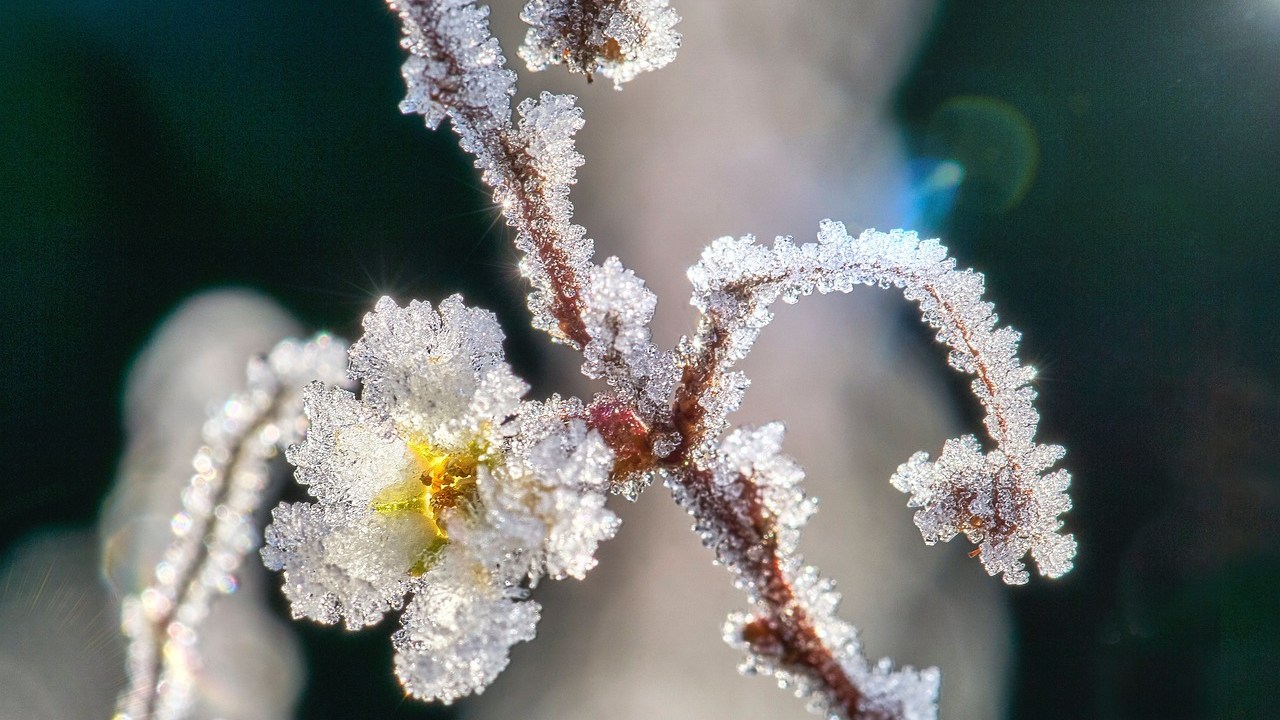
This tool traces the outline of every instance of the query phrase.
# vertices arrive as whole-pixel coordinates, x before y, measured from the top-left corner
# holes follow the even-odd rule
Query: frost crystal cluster
[[[643,72],[663,68],[675,58],[682,37],[673,29],[680,19],[664,0],[530,0],[520,17],[531,26],[519,53],[531,70],[538,71],[555,64],[565,64],[572,72],[585,74],[589,80],[596,71],[614,82],[616,89]]]
[[[725,237],[712,243],[689,273],[698,327],[669,351],[654,345],[649,328],[658,298],[617,257],[595,263],[592,242],[573,220],[569,191],[582,160],[573,139],[585,122],[573,96],[544,93],[511,109],[516,80],[488,26],[488,11],[466,0],[386,0],[404,25],[406,112],[422,114],[432,129],[448,118],[516,236],[533,325],[582,353],[582,372],[604,386],[592,399],[525,400],[528,387],[506,365],[496,318],[451,296],[438,305],[382,299],[364,321],[364,336],[350,348],[349,389],[332,361],[290,361],[318,376],[302,393],[306,417],[293,424],[264,420],[299,410],[279,379],[230,404],[213,428],[175,528],[175,550],[157,570],[157,585],[127,607],[134,692],[122,700],[122,718],[150,718],[155,708],[179,707],[182,667],[157,660],[188,649],[209,588],[228,584],[238,556],[254,543],[243,523],[260,500],[261,461],[280,443],[313,501],[279,505],[266,532],[265,563],[283,574],[283,589],[295,616],[360,629],[400,610],[401,628],[393,634],[395,671],[408,694],[447,702],[484,689],[507,664],[511,645],[533,637],[540,609],[529,593],[542,578],[582,578],[595,564],[596,546],[616,533],[619,520],[605,505],[610,492],[631,499],[660,478],[693,519],[695,531],[747,596],[747,608],[728,616],[725,641],[744,652],[743,672],[769,675],[807,700],[810,709],[828,718],[935,719],[940,673],[867,660],[856,629],[839,617],[836,587],[798,554],[800,530],[817,505],[803,490],[804,471],[782,451],[783,425],[735,429],[729,419],[750,383],[737,366],[772,319],[772,303],[868,285],[900,289],[933,328],[986,411],[987,449],[973,434],[947,442],[936,461],[919,452],[900,467],[891,482],[906,494],[927,544],[966,534],[987,571],[1014,585],[1029,580],[1023,559],[1030,554],[1041,574],[1054,578],[1070,570],[1076,545],[1058,517],[1070,507],[1061,447],[1037,443],[1032,370],[1017,361],[1018,332],[998,324],[979,273],[959,269],[940,244],[905,231],[848,233],[839,222],[823,221],[815,244]],[[658,0],[531,0],[522,15],[532,26],[521,55],[536,69],[563,62],[576,72],[599,72],[619,83],[670,61],[679,43],[674,12]],[[252,490],[212,509],[229,473]],[[320,357],[323,344],[286,346],[271,357]]]

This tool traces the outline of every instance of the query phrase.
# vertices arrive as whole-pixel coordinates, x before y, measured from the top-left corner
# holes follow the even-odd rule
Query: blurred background
[[[1025,334],[1024,359],[1040,367],[1044,437],[1068,446],[1075,508],[1067,518],[1081,545],[1076,570],[1061,581],[1004,590],[1014,618],[1010,718],[1273,718],[1280,676],[1280,311],[1280,1],[1256,0],[1139,3],[963,1],[940,4],[892,102],[909,157],[912,224],[939,235],[963,262],[984,270],[1002,318]],[[528,330],[508,238],[450,132],[431,133],[395,108],[403,92],[396,24],[378,1],[298,0],[121,3],[110,0],[15,1],[0,7],[0,363],[8,383],[0,399],[0,446],[8,469],[0,483],[0,552],[37,529],[93,523],[122,451],[121,394],[125,371],[154,328],[180,300],[198,290],[231,284],[266,291],[309,325],[356,337],[359,319],[380,294],[437,299],[458,290],[502,317],[512,363],[548,393],[546,344]],[[354,634],[298,623],[311,671],[298,718],[446,717],[403,698],[391,675],[386,631]],[[958,379],[951,389],[974,418]]]

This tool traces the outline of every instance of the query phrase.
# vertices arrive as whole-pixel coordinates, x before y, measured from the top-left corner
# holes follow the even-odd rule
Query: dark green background
[[[1041,368],[1045,436],[1066,444],[1076,481],[1070,524],[1082,544],[1078,567],[1066,580],[1010,590],[1017,616],[1018,668],[1012,714],[1020,718],[1268,718],[1280,694],[1280,330],[1280,229],[1280,3],[1270,0],[1077,3],[966,0],[945,4],[896,106],[917,155],[961,161],[969,172],[940,231],[954,251],[985,272],[1003,318],[1026,332],[1026,358]],[[377,0],[172,1],[53,0],[5,3],[0,10],[0,366],[0,444],[7,471],[0,485],[0,548],[39,525],[92,522],[121,448],[119,404],[122,373],[152,328],[177,301],[195,290],[230,283],[262,288],[313,325],[352,334],[357,320],[378,294],[436,299],[456,290],[503,315],[513,359],[525,374],[537,375],[541,340],[527,333],[506,239],[450,133],[430,133],[395,109],[402,91],[395,23]],[[300,623],[313,666],[302,718],[427,717],[431,712],[403,700],[390,675],[386,632],[353,635]],[[996,169],[1029,137],[1038,152],[1027,193],[1010,201]],[[1021,119],[1014,131],[987,116],[946,114],[958,98],[978,98]]]

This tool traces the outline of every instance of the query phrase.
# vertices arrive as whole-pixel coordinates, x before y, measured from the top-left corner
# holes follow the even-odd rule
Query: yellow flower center
[[[460,452],[445,452],[422,440],[410,440],[406,443],[416,459],[414,470],[402,481],[386,488],[377,495],[372,504],[372,510],[384,515],[411,513],[421,517],[425,524],[424,531],[426,545],[408,572],[413,575],[420,575],[429,568],[436,554],[448,543],[449,537],[441,516],[447,508],[464,508],[474,500],[477,468],[482,458],[486,456],[485,449],[480,442],[473,443]]]

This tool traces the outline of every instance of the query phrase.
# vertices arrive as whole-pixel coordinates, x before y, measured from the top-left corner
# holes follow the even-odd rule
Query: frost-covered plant
[[[385,297],[365,320],[365,336],[351,348],[351,375],[361,384],[361,396],[317,382],[307,387],[305,399],[310,425],[305,441],[291,448],[287,457],[317,503],[281,504],[274,512],[262,556],[270,568],[284,571],[284,591],[296,616],[358,628],[375,623],[412,595],[395,638],[397,673],[409,693],[448,701],[485,687],[506,664],[506,649],[518,641],[532,639],[540,607],[526,595],[541,576],[581,578],[595,564],[596,545],[614,534],[619,521],[604,505],[612,454],[597,432],[588,431],[577,401],[521,402],[527,386],[514,376],[501,355],[502,334],[492,314],[465,307],[456,295],[435,309],[416,301],[402,309]]]
[[[582,373],[605,384],[592,399],[524,400],[527,387],[502,359],[502,333],[493,316],[450,297],[437,306],[381,300],[364,322],[365,335],[350,348],[348,375],[359,388],[354,394],[327,370],[302,392],[309,429],[286,453],[314,501],[279,505],[266,532],[265,563],[284,572],[284,591],[296,616],[360,629],[403,607],[394,668],[408,694],[446,702],[483,689],[506,666],[511,645],[533,637],[540,607],[528,595],[541,578],[581,578],[594,566],[596,546],[616,533],[619,521],[604,505],[609,492],[631,499],[660,479],[693,518],[695,530],[748,596],[748,608],[730,615],[723,636],[746,655],[743,672],[772,674],[822,715],[835,718],[936,718],[939,672],[868,661],[854,627],[839,618],[835,586],[797,552],[800,530],[816,505],[802,490],[803,470],[783,452],[783,425],[732,428],[728,417],[740,404],[749,380],[736,368],[770,320],[772,303],[868,285],[900,288],[950,351],[949,364],[973,377],[971,387],[986,412],[987,450],[973,434],[947,442],[936,461],[920,452],[901,466],[891,482],[906,494],[927,544],[966,534],[987,572],[1015,585],[1029,580],[1023,559],[1029,552],[1041,574],[1054,578],[1070,570],[1076,546],[1058,516],[1070,507],[1066,470],[1050,471],[1064,450],[1037,443],[1032,370],[1017,361],[1018,332],[998,325],[979,273],[958,269],[941,244],[904,231],[848,233],[840,222],[822,221],[816,243],[720,238],[689,271],[699,325],[670,351],[654,346],[649,329],[657,297],[615,257],[597,264],[584,229],[573,223],[569,189],[581,160],[572,139],[584,122],[574,97],[547,93],[511,106],[516,80],[488,26],[488,11],[467,0],[386,0],[404,24],[406,111],[422,114],[432,129],[448,118],[515,233],[534,326],[582,353]],[[562,62],[578,73],[599,72],[618,84],[670,62],[679,43],[675,13],[659,0],[530,0],[522,16],[531,26],[521,54],[534,70]],[[157,584],[129,605],[135,622],[133,691],[121,699],[120,718],[181,717],[181,695],[161,678],[180,677],[190,655],[170,654],[159,631],[177,617],[193,654],[200,613],[186,615],[180,579],[216,589],[250,544],[243,537],[228,545],[208,527],[225,516],[200,500],[189,504],[175,547],[189,546],[187,525],[199,527],[215,569],[197,572],[190,560],[157,568]],[[287,434],[262,424],[280,391],[255,395],[247,416],[230,415],[226,429],[277,446]],[[215,437],[223,448],[208,451],[210,472],[241,465],[242,442]],[[198,500],[208,483],[203,469],[188,492]]]

